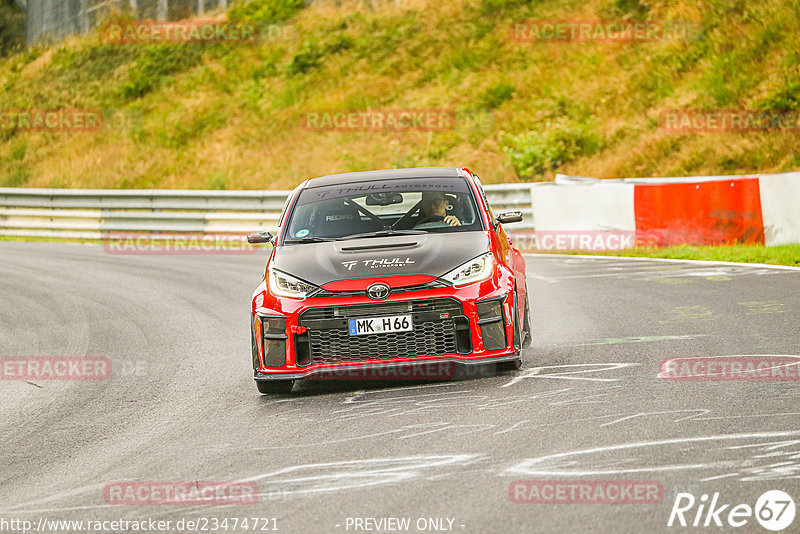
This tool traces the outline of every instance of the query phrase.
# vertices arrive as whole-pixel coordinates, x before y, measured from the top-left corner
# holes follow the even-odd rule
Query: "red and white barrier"
[[[766,245],[775,245],[800,242],[800,172],[775,175],[764,175],[759,178],[759,186]]]
[[[789,243],[800,243],[800,172],[775,175],[665,178],[604,180],[558,175],[555,183],[536,184],[533,193],[534,232],[514,234],[514,244],[521,250],[616,250],[638,246],[757,244],[775,245]]]
[[[738,179],[690,183],[636,184],[634,196],[637,236],[644,236],[653,246],[670,246],[680,244],[713,245],[728,244],[764,244],[764,236],[758,178],[736,178]]]

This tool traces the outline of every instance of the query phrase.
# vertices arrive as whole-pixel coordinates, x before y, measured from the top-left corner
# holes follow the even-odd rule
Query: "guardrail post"
[[[156,17],[158,21],[162,21],[167,20],[168,12],[168,0],[158,0]]]
[[[89,29],[89,23],[87,5],[87,0],[81,0],[80,2],[79,21],[79,25],[81,33],[87,33]]]

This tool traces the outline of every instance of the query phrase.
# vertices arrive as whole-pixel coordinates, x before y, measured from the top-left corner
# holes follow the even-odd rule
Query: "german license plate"
[[[396,316],[364,318],[354,318],[348,320],[350,335],[376,334],[407,331],[413,331],[412,315],[398,315]]]

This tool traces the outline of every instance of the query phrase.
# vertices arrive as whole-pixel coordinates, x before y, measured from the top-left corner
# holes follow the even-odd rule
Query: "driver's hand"
[[[456,217],[452,215],[448,215],[443,218],[443,222],[444,222],[452,226],[459,226],[461,225],[460,221]]]

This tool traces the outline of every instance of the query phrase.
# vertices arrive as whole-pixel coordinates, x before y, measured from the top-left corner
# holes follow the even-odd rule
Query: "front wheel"
[[[526,290],[526,296],[524,312],[523,325],[523,332],[524,340],[522,344],[522,348],[526,348],[530,346],[532,341],[532,334],[530,324],[530,313],[528,301],[528,295]]]
[[[258,391],[262,394],[278,394],[291,392],[294,384],[294,380],[257,380],[256,383]]]

